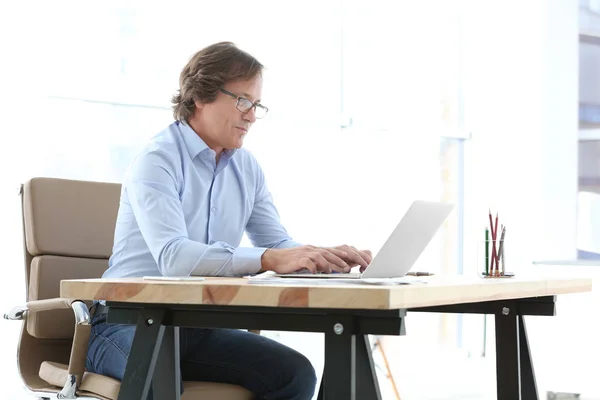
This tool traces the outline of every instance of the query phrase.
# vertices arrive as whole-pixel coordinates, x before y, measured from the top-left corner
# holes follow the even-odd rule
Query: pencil
[[[494,274],[494,265],[497,261],[496,240],[496,231],[495,231],[491,213],[491,211],[489,211],[489,216],[490,226],[492,241],[492,256],[490,266],[490,275]],[[498,268],[497,264],[495,268]]]
[[[489,274],[489,230],[487,227],[485,230],[485,275],[488,276]]]
[[[504,249],[504,245],[503,245],[505,238],[506,227],[502,225],[502,230],[500,239],[499,250],[499,257],[502,261],[502,270],[501,274],[504,275],[505,273],[505,268]]]
[[[498,238],[498,213],[496,213],[495,221],[494,234],[494,242],[496,242]],[[495,252],[494,257],[495,257],[496,269],[496,275],[500,274],[499,273],[500,268],[499,261],[499,252]],[[494,246],[496,246],[496,243],[494,243]]]

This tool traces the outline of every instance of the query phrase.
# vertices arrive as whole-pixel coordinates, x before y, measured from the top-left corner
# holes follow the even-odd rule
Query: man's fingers
[[[326,250],[340,258],[345,261],[348,260],[348,253],[345,251],[338,248],[326,248]]]
[[[368,265],[371,261],[371,257],[370,257],[365,253],[367,252],[361,251],[353,247],[350,248],[363,260],[364,264],[361,263],[360,265],[364,267],[368,266]]]
[[[322,272],[329,273],[333,271],[338,272],[343,272],[343,267],[338,266],[327,258],[327,251],[318,251],[311,254],[310,258],[315,262],[317,266],[317,270]]]
[[[298,260],[298,266],[302,268],[308,269],[312,273],[316,273],[317,271],[317,266],[315,262],[308,257],[303,257],[299,259]]]
[[[324,248],[321,254],[333,265],[332,269],[338,272],[348,272],[350,271],[350,267],[342,258],[330,251]]]
[[[359,250],[355,247],[351,246],[351,249],[355,251],[358,255],[364,262],[364,264],[359,264],[362,266],[360,267],[365,267],[369,265],[371,263],[372,257],[368,255],[365,251]]]
[[[353,247],[345,245],[332,248],[323,248],[311,246],[306,246],[304,249],[305,253],[298,260],[298,267],[307,269],[313,273],[320,272],[330,273],[335,272],[348,273],[353,266],[360,266],[362,271],[368,266],[372,259],[371,251],[366,250],[360,251]]]
[[[369,263],[371,263],[373,258],[372,256],[372,252],[369,250],[359,250],[359,254],[361,254],[361,257],[364,259]]]
[[[334,254],[342,259],[351,266],[361,265],[362,258],[358,255],[356,251],[348,246],[339,246],[334,248],[327,248],[328,251]]]
[[[341,246],[341,250],[345,251],[348,255],[345,259],[348,261],[350,261],[356,265],[361,265],[359,266],[364,267],[368,266],[369,262],[359,254],[358,250],[350,246],[344,245],[345,246]]]
[[[320,271],[328,273],[330,272],[330,265],[331,263],[318,251],[314,251],[316,252],[311,253],[310,258],[314,261],[316,265],[317,271]]]

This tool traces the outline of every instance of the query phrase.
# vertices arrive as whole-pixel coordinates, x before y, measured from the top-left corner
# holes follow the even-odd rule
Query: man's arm
[[[261,268],[261,257],[266,248],[234,248],[226,243],[220,242],[210,245],[190,240],[188,234],[179,193],[182,183],[182,177],[177,176],[177,167],[169,156],[159,151],[142,155],[134,161],[125,182],[127,195],[142,235],[151,252],[161,274],[165,276],[186,276],[190,275],[223,276],[241,275],[258,272]]]

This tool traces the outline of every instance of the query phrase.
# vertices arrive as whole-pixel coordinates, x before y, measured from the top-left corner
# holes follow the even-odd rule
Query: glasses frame
[[[244,114],[248,113],[253,107],[255,112],[255,117],[258,119],[262,119],[269,111],[267,107],[263,105],[258,102],[254,103],[245,97],[239,96],[220,87],[219,91],[231,97],[236,99],[236,109]],[[244,111],[245,110],[240,109],[239,105],[241,100],[245,101],[251,104],[251,106],[248,110]],[[264,115],[259,117],[257,113],[257,108],[264,110]]]

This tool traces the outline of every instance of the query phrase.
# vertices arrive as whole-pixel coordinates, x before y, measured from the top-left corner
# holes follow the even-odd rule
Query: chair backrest
[[[100,277],[106,269],[112,250],[114,231],[119,202],[121,185],[114,183],[94,182],[49,178],[33,178],[22,185],[23,224],[25,244],[25,275],[28,301],[60,297],[60,281],[64,279],[83,279]],[[74,330],[74,318],[72,310],[57,310],[40,313],[28,312],[26,325],[22,331],[19,347],[19,366],[23,380],[30,389],[39,389],[48,385],[38,378],[39,365],[44,361],[67,363]]]

